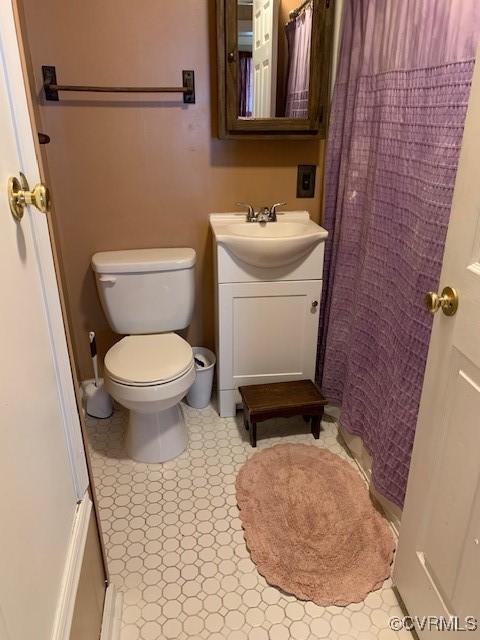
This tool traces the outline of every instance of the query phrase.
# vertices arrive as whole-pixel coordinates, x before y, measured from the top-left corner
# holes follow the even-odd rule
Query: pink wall
[[[51,136],[51,143],[45,147],[64,273],[65,288],[80,377],[90,377],[87,333],[91,328],[97,331],[101,353],[117,338],[111,332],[99,304],[90,265],[91,254],[100,250],[165,246],[192,246],[198,253],[196,314],[187,336],[194,343],[212,347],[214,329],[213,306],[212,250],[208,222],[209,212],[234,210],[236,201],[252,201],[256,206],[286,200],[290,209],[307,208],[317,221],[320,215],[323,141],[222,141],[215,137],[216,109],[215,4],[213,0],[142,1],[133,4],[130,0],[103,0],[99,2],[66,2],[62,0],[22,0],[37,92],[41,90],[41,64],[56,64],[59,82],[85,84],[152,85],[181,83],[181,69],[195,69],[197,104],[185,108],[176,96],[150,97],[62,94],[61,102],[40,105],[41,130]],[[320,165],[315,199],[296,200],[296,166],[303,163]]]

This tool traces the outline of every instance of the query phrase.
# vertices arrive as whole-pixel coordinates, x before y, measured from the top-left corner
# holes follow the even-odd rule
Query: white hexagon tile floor
[[[125,594],[121,640],[201,639],[216,640],[307,640],[321,638],[344,640],[351,638],[362,640],[406,638],[408,633],[399,634],[387,628],[389,617],[402,614],[390,581],[386,581],[382,589],[370,594],[363,603],[342,607],[320,607],[310,602],[303,602],[272,587],[258,574],[246,548],[235,498],[235,479],[238,469],[254,451],[249,445],[240,414],[237,418],[220,418],[213,407],[197,410],[183,405],[189,431],[189,446],[181,456],[164,464],[144,464],[127,459],[123,447],[123,437],[127,419],[127,413],[118,407],[110,420],[88,419],[89,442],[103,530],[112,582]],[[305,442],[327,448],[348,460],[348,455],[338,440],[336,424],[327,418],[323,423],[320,439],[315,442],[301,418],[259,424],[258,450],[280,442]]]

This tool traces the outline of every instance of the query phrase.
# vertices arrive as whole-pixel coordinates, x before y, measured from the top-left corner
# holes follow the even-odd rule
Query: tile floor
[[[241,417],[220,419],[213,407],[198,411],[184,405],[190,436],[189,447],[180,457],[162,465],[138,463],[126,458],[122,445],[127,413],[118,408],[110,420],[88,419],[89,441],[112,582],[125,593],[121,640],[199,639],[218,640],[307,640],[319,638],[373,640],[388,640],[408,636],[388,629],[388,617],[402,614],[390,582],[386,581],[382,589],[370,594],[364,602],[346,607],[320,607],[310,602],[303,602],[268,585],[257,572],[246,548],[236,504],[234,484],[237,470],[253,452],[243,429]],[[327,416],[323,423],[320,440],[314,441],[302,419],[276,420],[259,426],[258,450],[278,442],[305,442],[327,448],[349,461],[348,455],[337,439],[337,425]]]

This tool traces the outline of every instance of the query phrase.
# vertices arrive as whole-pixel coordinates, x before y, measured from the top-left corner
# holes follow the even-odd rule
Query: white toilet
[[[104,364],[105,387],[114,399],[130,410],[126,442],[127,453],[133,459],[149,463],[164,462],[178,456],[187,446],[188,436],[180,402],[190,389],[196,377],[192,349],[186,341],[173,332],[187,327],[191,320],[194,301],[194,279],[195,251],[189,248],[167,249],[112,251],[97,253],[91,258],[101,303],[110,325],[116,333],[128,335],[115,344],[106,354]]]

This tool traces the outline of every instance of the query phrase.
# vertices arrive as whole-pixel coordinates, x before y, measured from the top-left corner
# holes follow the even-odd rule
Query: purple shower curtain
[[[239,78],[238,87],[238,113],[239,117],[251,117],[253,109],[253,69],[252,52],[239,51],[239,69],[238,74]]]
[[[327,155],[325,225],[330,232],[325,261],[324,316],[320,327],[319,376],[327,399],[342,406],[340,422],[351,433],[360,436],[373,459],[373,481],[377,490],[399,506],[403,504],[433,316],[423,306],[424,293],[437,290],[476,48],[480,31],[480,1],[472,0],[345,0],[339,65],[332,106]]]
[[[309,3],[296,18],[288,23],[285,28],[288,47],[288,62],[285,116],[291,118],[308,118],[309,85],[310,69],[310,60],[312,25],[313,4]]]

